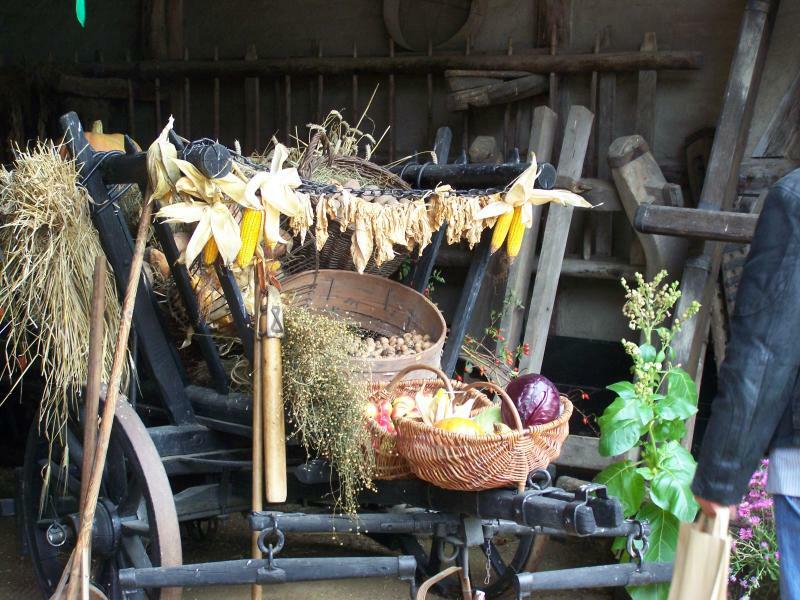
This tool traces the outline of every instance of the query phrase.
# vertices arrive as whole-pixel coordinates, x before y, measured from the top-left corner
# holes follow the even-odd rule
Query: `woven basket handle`
[[[513,402],[506,392],[503,388],[491,382],[478,381],[466,386],[463,390],[465,392],[471,389],[478,389],[480,388],[489,389],[493,391],[499,396],[501,400],[508,408],[514,420],[514,423],[518,431],[524,431],[524,427],[522,423],[517,409]]]
[[[385,388],[384,393],[389,394],[394,388],[408,373],[419,370],[427,370],[435,373],[444,384],[446,391],[452,396],[454,392],[450,379],[438,368],[432,366],[430,365],[421,364],[417,365],[411,365],[401,370],[396,374]]]

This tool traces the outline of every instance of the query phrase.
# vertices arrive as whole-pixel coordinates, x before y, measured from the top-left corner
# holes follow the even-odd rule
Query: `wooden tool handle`
[[[263,423],[264,473],[266,488],[266,501],[272,503],[286,502],[287,494],[284,412],[282,392],[281,339],[284,333],[282,310],[279,291],[275,288],[268,285],[265,295],[265,303],[262,307],[260,325],[262,333],[261,344],[261,392]]]
[[[277,338],[262,338],[262,394],[264,423],[263,428],[264,442],[266,498],[269,503],[285,502],[287,497],[286,462],[284,412],[282,393],[281,341]]]

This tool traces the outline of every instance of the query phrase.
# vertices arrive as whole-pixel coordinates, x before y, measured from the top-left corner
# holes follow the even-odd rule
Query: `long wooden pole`
[[[100,390],[103,368],[105,297],[107,263],[104,255],[96,256],[93,278],[93,291],[91,305],[88,354],[87,383],[85,392],[84,411],[83,462],[82,462],[80,508],[82,513],[85,509],[87,493],[95,456],[98,429],[97,424]],[[84,600],[88,600],[89,594],[91,555],[90,548],[82,555],[81,595]]]
[[[147,201],[142,208],[125,296],[123,301],[122,312],[112,366],[97,443],[95,458],[86,498],[85,510],[81,514],[79,535],[73,554],[77,559],[73,558],[71,566],[70,579],[67,598],[71,600],[77,590],[76,584],[79,577],[81,562],[80,558],[89,546],[91,541],[92,528],[117,402],[119,395],[119,389],[126,360],[127,348],[138,285],[141,273],[148,228],[152,219],[153,202]]]
[[[261,342],[260,341],[262,332],[260,327],[261,305],[261,288],[258,275],[254,279],[255,290],[253,324],[254,334],[252,371],[253,369],[252,413],[252,511],[257,512],[263,510],[263,474],[263,439],[262,416]],[[255,559],[261,559],[262,555],[257,542],[259,533],[254,531],[251,535],[251,556]],[[262,600],[262,587],[254,583],[251,587],[251,600]]]

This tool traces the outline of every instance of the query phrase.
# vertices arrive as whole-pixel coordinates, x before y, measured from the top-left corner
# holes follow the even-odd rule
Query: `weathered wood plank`
[[[508,299],[503,309],[500,327],[508,341],[506,347],[515,348],[520,342],[526,307],[517,305],[528,297],[531,277],[537,262],[535,252],[543,207],[537,205],[534,209],[533,226],[525,232],[520,251],[516,259],[509,268],[505,289],[502,300]],[[529,147],[536,155],[537,161],[550,163],[558,120],[556,113],[547,106],[537,106],[533,112],[533,119],[529,139]]]
[[[536,373],[540,371],[548,334],[573,211],[573,207],[551,204],[548,209],[548,216],[543,237],[542,252],[539,260],[538,271],[529,304],[529,315],[525,330],[524,340],[530,344],[530,354],[521,358],[519,370]],[[592,125],[593,115],[586,107],[574,106],[569,110],[557,171],[560,175],[574,179],[579,179],[582,171]]]
[[[503,104],[531,97],[545,92],[548,88],[548,79],[541,75],[529,75],[524,77],[484,86],[471,88],[449,93],[446,98],[447,110],[456,111],[466,110],[470,107],[482,107]]]

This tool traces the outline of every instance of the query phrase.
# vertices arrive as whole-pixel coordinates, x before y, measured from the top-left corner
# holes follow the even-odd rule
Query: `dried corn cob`
[[[204,247],[202,255],[202,261],[205,266],[210,266],[214,264],[216,260],[219,255],[219,249],[214,237],[209,238]]]
[[[513,260],[519,253],[524,235],[525,231],[525,228],[522,222],[522,210],[520,206],[515,207],[509,228],[507,246],[507,255]]]
[[[493,253],[500,249],[505,241],[512,220],[513,212],[509,211],[499,216],[494,226],[491,242],[491,253]]]
[[[240,224],[241,236],[242,243],[236,261],[239,267],[243,268],[249,265],[253,258],[262,227],[262,210],[246,208],[243,212],[242,220]]]

